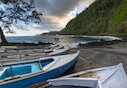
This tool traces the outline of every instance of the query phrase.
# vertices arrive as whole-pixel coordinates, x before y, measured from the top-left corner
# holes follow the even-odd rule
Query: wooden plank
[[[1,46],[1,48],[8,49],[16,49],[18,47],[16,46]]]

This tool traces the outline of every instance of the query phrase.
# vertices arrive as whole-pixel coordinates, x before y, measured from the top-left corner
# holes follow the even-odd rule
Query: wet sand
[[[125,43],[120,43],[113,45],[104,46],[92,48],[85,48],[81,47],[79,48],[71,49],[70,52],[73,52],[80,51],[80,58],[76,64],[74,69],[70,72],[72,73],[77,72],[84,70],[92,69],[94,68],[98,68],[102,67],[115,65],[119,63],[123,63],[126,73],[127,71],[127,42],[123,42]]]

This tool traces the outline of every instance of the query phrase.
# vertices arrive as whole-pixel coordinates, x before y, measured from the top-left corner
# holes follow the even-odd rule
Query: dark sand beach
[[[72,73],[75,72],[79,72],[79,71],[91,69],[95,68],[99,68],[102,67],[115,65],[119,63],[123,63],[126,73],[127,71],[127,42],[123,42],[125,43],[119,43],[112,45],[102,46],[98,47],[86,48],[81,47],[79,48],[71,49],[70,52],[73,52],[80,51],[80,58],[76,64],[74,69],[70,72]]]

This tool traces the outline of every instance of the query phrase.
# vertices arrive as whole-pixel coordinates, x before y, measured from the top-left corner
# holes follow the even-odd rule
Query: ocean
[[[57,44],[55,43],[61,44],[67,46],[65,45],[69,46],[74,47],[80,44],[83,44],[94,41],[97,41],[101,39],[110,40],[121,39],[116,37],[110,36],[92,36],[80,35],[74,36],[76,35],[38,35],[36,36],[20,36],[6,37],[7,41],[10,42],[26,43],[34,43],[43,42],[48,43],[46,42]]]
[[[52,36],[47,35],[49,36],[46,35],[46,36],[37,35],[39,36],[18,36],[6,37],[6,38],[8,42],[12,42],[25,43],[32,43],[45,42],[51,42],[51,44],[54,40],[54,37]]]

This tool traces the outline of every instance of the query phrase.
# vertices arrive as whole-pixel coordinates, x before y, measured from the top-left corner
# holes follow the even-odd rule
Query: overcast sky
[[[33,35],[36,34],[43,32],[52,31],[58,31],[64,28],[69,21],[76,16],[76,14],[81,12],[86,8],[93,2],[95,1],[93,0],[34,0],[35,2],[36,9],[44,15],[40,17],[42,18],[41,19],[42,21],[40,25],[36,25],[36,24],[31,25],[32,28],[30,28],[31,30],[29,31],[33,31]],[[21,32],[17,30],[17,35],[19,32],[20,36],[22,34]],[[28,31],[24,31],[23,35],[24,34],[26,33],[26,35]]]

